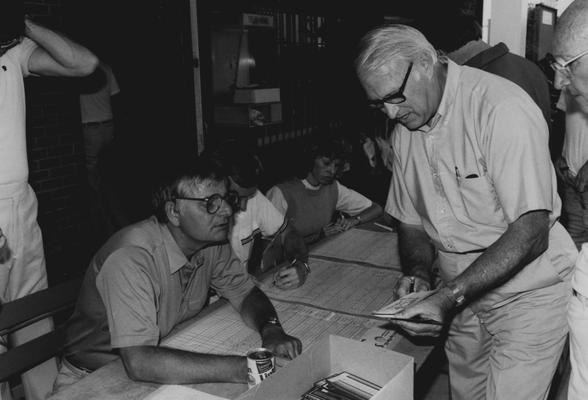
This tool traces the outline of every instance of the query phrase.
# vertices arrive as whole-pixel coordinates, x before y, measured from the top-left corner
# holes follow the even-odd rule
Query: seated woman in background
[[[358,224],[372,220],[381,215],[382,207],[359,193],[340,184],[336,179],[341,175],[351,156],[351,146],[342,138],[316,138],[304,152],[303,157],[305,161],[305,179],[296,178],[277,185],[269,189],[266,195],[278,210],[283,213],[304,239],[306,243],[312,243],[323,237],[347,230]]]

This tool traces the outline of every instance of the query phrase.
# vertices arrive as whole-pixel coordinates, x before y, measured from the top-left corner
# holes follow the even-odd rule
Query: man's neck
[[[475,56],[481,52],[491,47],[491,46],[484,42],[483,40],[479,39],[480,40],[471,41],[467,43],[458,49],[452,52],[447,54],[447,57],[459,65],[462,65]]]

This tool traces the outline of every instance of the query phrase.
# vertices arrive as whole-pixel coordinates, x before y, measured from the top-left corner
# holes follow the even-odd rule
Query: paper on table
[[[337,235],[336,240],[328,240],[316,246],[310,253],[310,257],[325,257],[333,259],[337,259],[346,262],[354,262],[370,264],[384,268],[396,269],[400,271],[399,257],[397,247],[397,237],[396,233],[388,232],[378,232],[359,229],[351,229]]]
[[[220,397],[184,386],[176,385],[164,385],[143,399],[146,400],[227,400],[224,398]]]
[[[342,263],[330,260],[312,259],[310,263],[312,272],[308,276],[307,281],[301,287],[291,290],[282,290],[273,285],[272,277],[269,277],[261,283],[262,290],[273,300],[277,300],[281,302],[298,303],[314,307],[353,315],[369,317],[374,309],[379,309],[393,300],[393,289],[401,274],[396,270],[376,268],[356,264]]]
[[[218,354],[237,354],[244,355],[248,351],[261,345],[261,340],[259,334],[245,325],[238,313],[228,305],[224,305],[219,309],[188,326],[178,333],[162,341],[163,346],[205,353]],[[337,313],[296,304],[273,302],[285,331],[289,334],[302,340],[303,348],[307,348],[327,335],[332,334],[358,340],[364,337],[366,332],[382,321]]]

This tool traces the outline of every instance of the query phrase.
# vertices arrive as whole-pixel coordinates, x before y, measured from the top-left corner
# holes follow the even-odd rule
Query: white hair
[[[555,31],[554,38],[554,54],[567,50],[576,51],[581,51],[588,50],[588,0],[575,0],[567,7],[558,20]]]
[[[381,26],[372,30],[363,36],[359,44],[359,50],[355,62],[355,66],[357,74],[360,80],[363,81],[372,74],[383,74],[382,67],[401,60],[409,62],[424,62],[430,65],[436,64],[438,58],[437,53],[433,46],[429,43],[423,34],[416,29],[405,25],[395,24]]]

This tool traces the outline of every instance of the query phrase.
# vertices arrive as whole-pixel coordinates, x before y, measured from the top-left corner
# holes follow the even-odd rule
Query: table
[[[259,278],[259,284],[274,304],[286,332],[300,338],[305,348],[327,334],[334,334],[368,342],[413,356],[418,371],[434,348],[434,342],[428,340],[418,343],[413,339],[395,331],[386,329],[385,321],[369,318],[369,312],[391,302],[391,288],[400,273],[396,233],[369,224],[329,238],[311,249],[309,259],[313,270],[304,286],[291,291],[282,291],[272,286],[271,276]],[[260,346],[259,334],[245,326],[229,304],[221,300],[208,307],[193,320],[186,321],[162,341],[162,345],[208,353],[235,354],[245,354],[248,349]],[[77,383],[50,398],[50,400],[93,399],[140,399],[155,391],[160,385],[129,380],[120,358],[95,371]],[[228,398],[235,398],[247,389],[247,384],[221,383],[189,385],[197,390]]]

